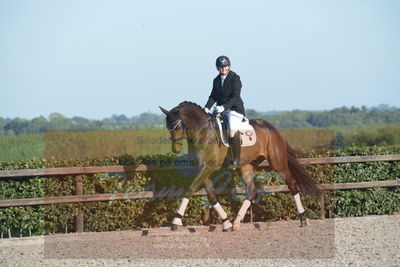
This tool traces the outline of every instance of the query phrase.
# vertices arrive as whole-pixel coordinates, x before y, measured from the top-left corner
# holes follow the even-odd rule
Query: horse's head
[[[170,132],[172,144],[172,151],[175,153],[180,153],[183,144],[182,141],[185,137],[185,131],[181,116],[178,108],[175,108],[169,111],[161,107],[159,107],[161,110],[166,116],[166,126],[167,128]]]
[[[170,131],[172,144],[172,151],[175,153],[180,153],[183,143],[181,141],[187,137],[190,141],[194,137],[194,133],[198,132],[206,126],[209,121],[210,115],[205,112],[200,106],[192,102],[184,101],[170,111],[160,107],[161,111],[166,115],[166,128]]]

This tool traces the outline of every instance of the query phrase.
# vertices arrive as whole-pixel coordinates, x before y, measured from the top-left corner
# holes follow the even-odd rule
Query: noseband
[[[182,120],[180,119],[176,121],[175,121],[172,128],[167,127],[169,131],[179,130],[183,130]],[[184,138],[186,138],[184,134],[182,137],[176,138],[170,138],[173,143],[176,144],[183,145],[183,143],[179,141],[186,139]]]

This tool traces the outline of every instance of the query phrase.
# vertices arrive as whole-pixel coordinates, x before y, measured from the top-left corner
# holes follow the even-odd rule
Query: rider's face
[[[220,74],[225,75],[229,72],[230,68],[229,66],[224,66],[226,67],[222,67],[218,69],[218,70]]]

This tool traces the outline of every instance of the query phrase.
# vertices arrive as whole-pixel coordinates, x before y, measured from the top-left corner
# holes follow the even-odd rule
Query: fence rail
[[[153,166],[141,165],[111,166],[89,167],[52,168],[42,169],[6,170],[0,170],[0,179],[14,178],[19,177],[54,176],[72,176],[76,179],[75,186],[75,195],[70,196],[17,199],[0,200],[0,208],[20,206],[45,205],[54,204],[77,203],[103,201],[126,200],[153,198],[178,197],[172,194],[166,196],[164,192],[157,192],[147,191],[126,193],[106,194],[98,194],[84,195],[82,179],[82,175],[87,174],[125,172],[142,172],[162,168],[187,169],[187,166],[173,166],[167,167]],[[400,161],[400,155],[379,155],[375,156],[332,157],[318,158],[299,158],[300,164],[336,164],[360,162],[389,161]],[[400,186],[400,177],[396,180],[390,180],[367,182],[351,183],[321,184],[322,190],[332,190],[355,189],[382,187],[393,187]],[[268,186],[263,188],[263,193],[285,192],[289,191],[287,186]],[[244,188],[227,188],[218,193],[221,194],[245,194]],[[76,218],[76,228],[77,232],[83,232],[83,214],[81,211]],[[320,197],[320,218],[324,219],[324,199],[323,194]],[[207,195],[204,189],[194,195]],[[267,167],[269,162],[265,161],[259,167]]]
[[[94,174],[99,173],[122,172],[143,172],[162,168],[164,169],[171,168],[179,170],[188,168],[188,166],[150,166],[141,164],[139,165],[130,165],[110,166],[88,167],[77,167],[57,168],[35,169],[9,170],[0,170],[0,179],[18,177],[47,176]],[[300,158],[299,161],[302,164],[328,164],[351,163],[362,162],[385,161],[400,161],[400,155],[378,155],[376,156],[362,156],[340,157],[309,158]],[[270,166],[266,160],[259,165],[261,167],[265,167]]]
[[[151,198],[170,199],[179,197],[179,195],[174,193],[157,192],[149,191],[141,191],[139,192],[121,193],[95,194],[85,195],[81,194],[77,195],[56,197],[31,198],[25,199],[18,199],[0,200],[0,208],[7,207],[24,206],[43,205],[56,204],[77,203],[120,200],[151,199]],[[361,189],[379,187],[391,187],[400,186],[400,179],[398,180],[392,180],[368,182],[352,183],[322,184],[320,184],[323,190]],[[262,188],[261,192],[268,193],[289,192],[288,186],[284,185],[282,186],[267,186]],[[245,188],[226,188],[217,194],[221,195],[237,194],[240,195],[245,194]],[[206,191],[204,189],[195,193],[195,195],[206,195]]]

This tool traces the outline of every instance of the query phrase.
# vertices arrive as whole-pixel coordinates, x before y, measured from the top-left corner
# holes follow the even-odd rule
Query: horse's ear
[[[160,110],[166,115],[170,114],[169,113],[169,111],[165,109],[160,106],[159,105]]]

